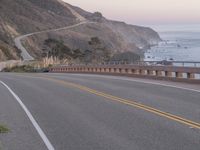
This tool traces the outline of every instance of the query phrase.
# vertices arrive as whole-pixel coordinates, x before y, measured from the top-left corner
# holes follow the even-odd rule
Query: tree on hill
[[[97,37],[92,37],[90,41],[87,43],[91,46],[92,52],[91,50],[91,55],[92,63],[101,63],[109,60],[111,56],[110,56],[111,54],[109,50],[107,49],[106,48],[101,40]]]
[[[80,59],[84,56],[83,55],[82,51],[79,49],[77,49],[73,50],[68,47],[68,46],[63,43],[63,41],[59,41],[55,39],[46,39],[44,43],[45,47],[44,49],[44,53],[48,53],[47,54],[49,57],[54,56],[52,57],[57,57],[61,60],[66,58],[71,60],[72,59]]]

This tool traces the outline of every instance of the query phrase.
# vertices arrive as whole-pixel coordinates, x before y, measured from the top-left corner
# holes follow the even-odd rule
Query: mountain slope
[[[117,21],[109,20],[103,17],[101,13],[97,12],[93,13],[88,12],[78,7],[77,7],[70,5],[76,11],[87,19],[91,21],[96,21],[99,23],[103,24],[111,29],[117,34],[121,35],[126,42],[129,43],[136,44],[137,47],[144,48],[147,46],[150,46],[156,44],[161,40],[158,34],[153,30],[151,28],[133,25],[130,25],[123,22]]]
[[[9,36],[4,40],[8,40],[8,37],[12,37],[12,38],[18,35],[44,30],[52,28],[56,28],[76,23],[76,19],[72,13],[66,7],[59,3],[55,0],[1,0],[0,5],[0,21],[1,19],[0,31],[1,35],[6,33]],[[0,38],[1,40],[3,39],[2,35]]]
[[[88,21],[88,24],[81,25],[71,29],[55,32],[45,33],[32,36],[23,41],[31,54],[31,55],[37,58],[41,58],[43,53],[44,41],[50,38],[55,38],[63,41],[65,45],[72,49],[80,49],[84,51],[92,48],[87,44],[91,37],[99,37],[104,44],[106,48],[110,50],[112,53],[119,52],[133,51],[134,52],[141,53],[141,49],[148,47],[153,44],[156,44],[160,39],[159,35],[151,29],[137,26],[128,25],[124,23],[115,21],[110,21],[105,18],[99,13],[90,13],[79,8],[63,2],[60,0],[0,0],[0,42],[5,44],[10,45],[15,49],[15,59],[19,58],[17,54],[18,53],[14,46],[13,39],[14,37],[28,33],[63,27],[75,24],[81,21],[85,21],[85,17]],[[91,21],[96,23],[90,23]],[[4,58],[0,58],[0,61]],[[6,58],[3,59],[9,59],[11,58]]]

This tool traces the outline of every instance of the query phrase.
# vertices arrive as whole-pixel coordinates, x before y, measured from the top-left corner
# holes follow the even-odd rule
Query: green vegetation
[[[103,15],[99,12],[94,12],[91,17],[93,21],[100,22],[101,22],[101,21],[103,17]]]
[[[2,72],[9,72],[24,73],[34,73],[45,72],[49,72],[49,67],[51,67],[51,65],[50,65],[47,67],[42,67],[37,69],[30,65],[22,65],[24,66],[20,66],[8,67],[3,69]]]
[[[0,134],[3,133],[8,133],[9,131],[9,129],[4,125],[0,125]]]
[[[73,50],[71,49],[62,42],[64,41],[59,41],[55,39],[48,39],[46,40],[45,40],[44,44],[45,48],[44,49],[44,53],[43,57],[49,57],[53,56],[54,57],[58,57],[60,60],[65,59],[70,59],[68,60],[75,59],[81,59],[83,56],[83,52],[81,50],[77,49]]]
[[[101,12],[95,12],[94,11],[93,16],[98,16],[96,17],[102,18],[103,16]]]
[[[93,63],[99,63],[109,61],[111,57],[111,51],[107,49],[106,48],[101,40],[97,37],[92,37],[90,41],[88,43],[91,47],[92,51],[87,51],[89,52],[88,55],[90,55],[91,59],[90,57],[91,60],[89,60]]]
[[[128,52],[113,54],[111,52],[105,45],[106,45],[103,40],[102,40],[98,37],[91,37],[91,38],[88,42],[89,48],[86,50],[75,49],[75,50],[70,49],[68,46],[63,43],[63,41],[59,41],[55,39],[49,39],[45,40],[44,44],[45,48],[43,49],[45,55],[42,57],[51,57],[49,56],[58,57],[60,60],[65,59],[71,60],[74,62],[79,62],[88,64],[90,63],[97,64],[105,62],[114,61],[134,62],[140,60],[140,55],[137,54],[132,52]]]
[[[10,68],[8,67],[3,69],[2,72],[16,72],[21,73],[28,72],[32,73],[30,72],[36,72],[36,69],[35,71],[34,67],[28,65],[25,65],[21,66],[15,66]]]
[[[110,58],[110,51],[107,49],[106,48],[103,42],[97,37],[92,37],[88,43],[90,47],[90,49],[86,50],[74,49],[74,50],[69,48],[68,46],[63,43],[63,41],[59,41],[55,39],[49,39],[45,40],[44,45],[43,53],[44,53],[43,57],[49,57],[53,56],[54,57],[58,57],[60,60],[65,59],[71,60],[84,63],[98,63],[108,61]]]

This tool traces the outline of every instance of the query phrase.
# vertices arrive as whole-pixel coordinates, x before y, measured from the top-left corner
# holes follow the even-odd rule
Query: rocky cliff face
[[[14,37],[28,33],[36,32],[37,31],[46,30],[52,28],[56,28],[76,23],[77,21],[73,14],[66,7],[59,3],[55,0],[0,0],[0,46],[3,47],[11,47],[8,49],[6,49],[7,52],[11,54],[10,56],[11,57],[6,57],[5,51],[1,49],[0,52],[0,61],[11,59],[19,59],[18,53],[19,55],[19,53],[15,47],[13,41]]]
[[[123,52],[130,51],[138,53],[141,53],[142,49],[144,49],[149,46],[157,43],[160,39],[159,35],[154,31],[152,29],[138,26],[128,25],[122,22],[112,21],[108,20],[101,15],[101,13],[92,13],[88,12],[76,7],[66,4],[59,0],[0,0],[0,44],[5,46],[5,45],[13,47],[8,51],[14,54],[11,58],[5,57],[4,53],[1,49],[0,54],[0,61],[6,59],[19,59],[18,52],[14,46],[13,39],[14,37],[28,33],[63,27],[78,23],[79,22],[84,19],[95,23],[88,23],[66,30],[59,31],[40,34],[28,37],[24,42],[29,51],[33,56],[37,58],[41,58],[43,53],[44,41],[50,38],[54,38],[63,41],[65,45],[72,49],[80,49],[84,51],[92,48],[87,44],[91,37],[99,37],[105,45],[105,47],[113,53],[118,52]],[[77,19],[77,16],[81,17],[81,19]]]
[[[55,0],[0,0],[0,39],[4,41],[12,43],[12,38],[19,35],[38,31],[65,26],[76,23],[76,19],[74,15],[64,6]]]
[[[114,33],[123,38],[127,45],[134,45],[140,49],[144,49],[148,47],[156,44],[161,40],[157,32],[156,32],[150,28],[146,27],[139,26],[126,24],[126,23],[118,21],[109,20],[103,17],[101,13],[98,12],[92,13],[85,11],[80,8],[74,6],[70,6],[80,14],[89,20],[92,21],[98,22],[98,23],[106,26],[110,28]],[[129,50],[131,51],[130,48]],[[133,48],[132,50],[134,50]]]

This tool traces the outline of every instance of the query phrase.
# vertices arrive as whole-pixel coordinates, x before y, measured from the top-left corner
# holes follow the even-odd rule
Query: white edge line
[[[196,92],[200,93],[200,90],[193,89],[187,88],[182,87],[173,85],[158,83],[151,82],[147,81],[142,81],[126,78],[111,76],[111,77],[100,75],[86,75],[78,74],[74,74],[72,75],[79,76],[86,76],[91,77],[89,76],[98,77],[110,79],[121,80],[128,81],[132,81],[134,82],[147,84],[158,85],[166,87],[170,87],[178,89],[186,90],[189,91]]]
[[[28,109],[24,104],[20,98],[13,92],[11,88],[2,81],[0,81],[1,84],[5,86],[14,97],[23,109],[33,125],[40,136],[48,149],[49,150],[55,150],[51,143],[50,142],[47,137],[42,130],[32,115]]]

